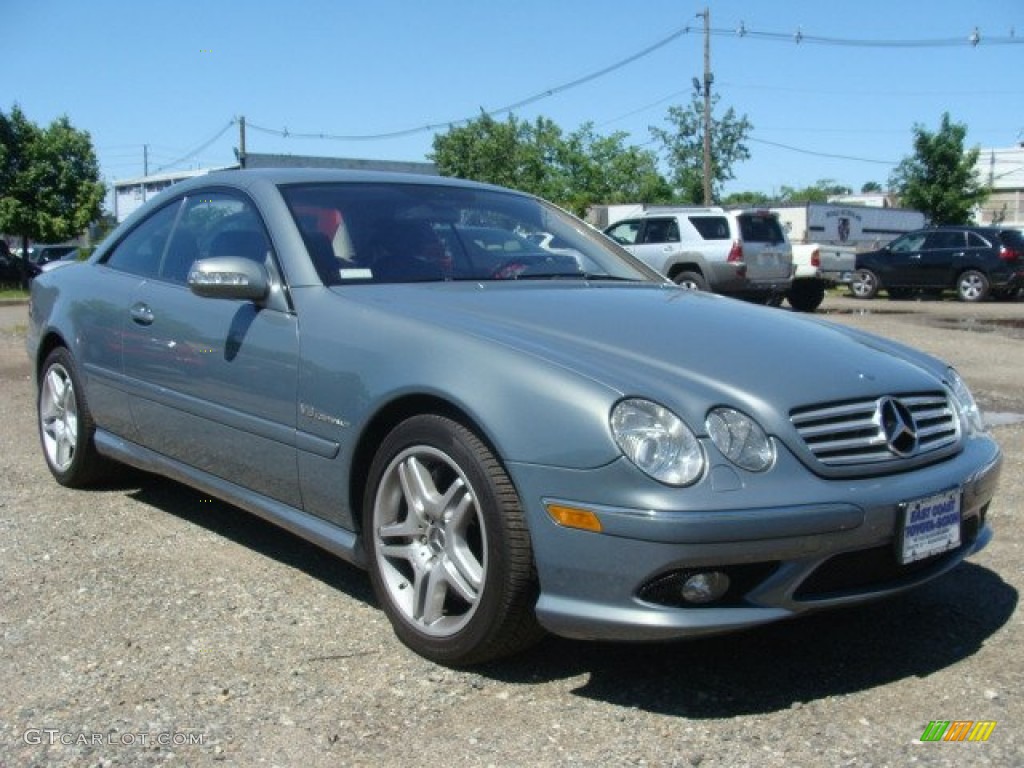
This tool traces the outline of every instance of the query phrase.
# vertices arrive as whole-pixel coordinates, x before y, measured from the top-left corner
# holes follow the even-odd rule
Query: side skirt
[[[96,448],[102,455],[139,469],[170,478],[241,508],[310,542],[352,564],[365,569],[366,561],[360,537],[353,532],[339,527],[295,508],[267,498],[235,484],[161,455],[151,450],[98,429],[94,436]]]

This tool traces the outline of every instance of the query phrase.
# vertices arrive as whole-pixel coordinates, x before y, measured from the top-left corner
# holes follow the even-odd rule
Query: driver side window
[[[170,241],[161,271],[161,278],[174,282],[184,283],[194,262],[198,259],[222,256],[242,257],[269,266],[270,242],[260,216],[251,202],[237,195],[221,191],[201,190],[189,195],[185,209]]]
[[[899,253],[917,251],[921,249],[926,237],[924,233],[919,234],[909,235],[900,238],[893,242],[889,249],[893,252]]]

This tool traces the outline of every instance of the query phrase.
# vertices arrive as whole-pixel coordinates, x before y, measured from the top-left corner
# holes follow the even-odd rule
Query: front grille
[[[876,398],[868,400],[847,401],[816,405],[794,410],[790,415],[791,421],[807,447],[822,464],[832,467],[844,467],[892,462],[908,458],[908,453],[896,453],[890,446],[890,436],[887,436],[881,412],[881,403],[887,398]],[[927,454],[955,444],[959,433],[957,414],[944,393],[935,392],[898,396],[893,399],[911,413],[917,432],[917,444],[912,453],[913,457]]]

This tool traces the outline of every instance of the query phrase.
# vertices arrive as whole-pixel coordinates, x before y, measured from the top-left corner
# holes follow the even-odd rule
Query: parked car
[[[28,258],[29,262],[36,265],[41,266],[52,261],[58,260],[72,253],[77,253],[78,246],[71,244],[62,244],[58,245],[48,244],[35,244],[30,250]]]
[[[39,271],[48,271],[80,261],[82,258],[81,250],[75,247],[65,253],[57,258],[47,260],[39,265]]]
[[[533,197],[497,187],[437,177],[302,169],[217,172],[173,185],[130,216],[84,263],[39,274],[32,284],[26,345],[33,365],[42,453],[57,483],[86,487],[124,463],[173,478],[253,512],[367,570],[381,606],[403,643],[428,658],[451,666],[476,663],[522,650],[545,630],[569,638],[658,641],[725,631],[893,595],[945,573],[990,541],[988,511],[1003,461],[961,376],[935,358],[883,339],[800,316],[680,288],[575,218]],[[516,245],[544,231],[578,255],[494,248],[494,229]]]
[[[1024,284],[1024,237],[1019,230],[994,227],[948,226],[908,232],[881,249],[858,255],[851,290],[856,298],[871,299],[883,288],[893,298],[903,298],[917,290],[937,292],[953,288],[961,300],[971,302],[981,301],[989,297],[1006,298],[1013,296]]]
[[[605,229],[605,233],[631,253],[683,287],[714,292],[778,305],[790,289],[793,277],[792,251],[776,214],[763,210],[728,210],[718,207],[696,208],[659,207],[648,208],[637,216],[615,222]]]
[[[15,256],[11,252],[5,240],[0,239],[0,285],[9,284],[14,284],[20,282],[21,276]]]

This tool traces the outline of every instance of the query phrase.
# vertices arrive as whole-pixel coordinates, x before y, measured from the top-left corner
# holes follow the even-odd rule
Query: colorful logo
[[[998,721],[930,721],[919,740],[923,742],[952,741],[960,742],[967,741],[983,742],[988,740]]]

